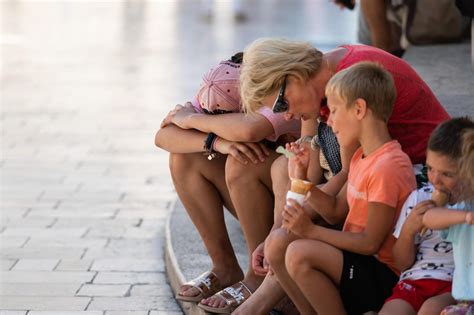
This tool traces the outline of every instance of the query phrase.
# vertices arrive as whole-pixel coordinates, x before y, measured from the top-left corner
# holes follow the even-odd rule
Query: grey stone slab
[[[21,247],[25,245],[29,239],[29,236],[11,236],[0,234],[0,247],[4,248],[13,247]]]
[[[97,284],[162,284],[166,283],[166,277],[164,273],[150,272],[99,272],[92,283]]]
[[[33,235],[28,241],[24,247],[26,249],[30,248],[43,247],[46,243],[50,247],[78,248],[96,248],[100,249],[106,247],[108,243],[108,240],[103,238],[89,238],[89,239],[74,237],[68,237],[48,239],[46,240],[43,238],[38,238]]]
[[[84,255],[85,249],[79,248],[55,247],[37,246],[39,247],[27,248],[4,248],[0,253],[0,258],[7,259],[17,259],[21,258],[32,259],[44,259],[55,258],[76,259],[80,259]]]
[[[77,296],[86,296],[101,297],[105,296],[109,297],[125,296],[130,289],[130,285],[112,285],[90,284],[84,284],[76,295]]]
[[[161,285],[134,285],[131,290],[130,293],[131,296],[174,296],[168,284],[165,285],[163,284]]]
[[[95,274],[94,272],[62,272],[56,271],[52,272],[44,271],[1,271],[0,276],[2,282],[9,283],[79,283],[90,282],[94,278]]]
[[[16,264],[18,260],[16,259],[0,259],[0,270],[4,271],[9,270]]]
[[[105,315],[149,315],[149,311],[107,311],[106,310]]]
[[[4,310],[0,310],[0,315],[26,315],[27,313],[27,311],[14,311]]]
[[[91,298],[87,297],[49,297],[46,299],[43,297],[30,297],[12,296],[7,299],[0,299],[0,308],[7,310],[24,310],[25,308],[29,310],[42,310],[55,311],[53,310],[62,311],[79,311],[84,310],[90,302]]]
[[[59,262],[59,259],[20,259],[18,262],[11,270],[16,271],[51,271],[55,269]]]
[[[100,297],[98,298],[94,298],[90,305],[88,306],[88,310],[101,310],[105,309],[110,310],[129,310],[133,311],[148,310],[173,311],[180,311],[180,308],[176,302],[173,298],[155,297],[133,297],[111,298],[104,298]]]
[[[43,282],[35,283],[28,282],[22,283],[14,283],[2,282],[0,289],[0,295],[5,296],[39,296],[46,297],[55,296],[57,297],[62,296],[66,296],[73,297],[82,285],[79,283],[41,283]]]
[[[55,270],[60,271],[88,271],[90,270],[90,266],[93,264],[93,260],[89,260],[85,259],[76,260],[62,259],[58,265],[55,269]]]
[[[160,259],[128,259],[96,259],[94,263],[91,268],[92,271],[143,271],[164,272],[164,262]]]
[[[102,315],[105,313],[102,311],[68,311],[62,310],[60,311],[30,311],[29,310],[28,315]]]
[[[29,228],[23,227],[19,227],[9,226],[4,230],[3,235],[10,236],[30,236],[34,235],[37,238],[51,238],[74,237],[81,237],[87,233],[87,227],[73,228],[36,228],[31,227]]]

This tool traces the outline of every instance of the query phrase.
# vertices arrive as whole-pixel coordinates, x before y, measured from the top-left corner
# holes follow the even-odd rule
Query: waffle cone
[[[291,186],[290,190],[293,192],[304,195],[309,191],[312,186],[312,184],[311,182],[299,179],[291,179]]]

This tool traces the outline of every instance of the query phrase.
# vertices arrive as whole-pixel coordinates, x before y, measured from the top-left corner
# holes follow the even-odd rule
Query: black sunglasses
[[[285,76],[283,83],[283,84],[280,89],[278,96],[273,105],[272,108],[273,113],[282,113],[288,111],[289,107],[289,103],[288,102],[284,97],[286,86],[287,81],[287,77]]]

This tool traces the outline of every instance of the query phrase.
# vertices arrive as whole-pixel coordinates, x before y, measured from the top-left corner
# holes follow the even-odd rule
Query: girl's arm
[[[444,229],[449,227],[453,225],[466,223],[467,224],[473,224],[473,212],[469,212],[449,209],[445,208],[432,208],[424,214],[423,219],[423,224],[427,227],[433,229]]]
[[[197,130],[191,129],[187,130],[171,124],[158,130],[155,136],[155,145],[171,153],[189,153],[204,152],[204,142],[208,134]]]
[[[196,129],[206,133],[212,132],[216,134],[220,137],[230,141],[241,142],[258,142],[273,134],[274,130],[270,121],[260,114],[250,115],[242,113],[230,113],[218,115],[209,115],[195,112],[190,102],[184,106],[178,105],[166,119],[166,124],[174,124],[184,129]]]

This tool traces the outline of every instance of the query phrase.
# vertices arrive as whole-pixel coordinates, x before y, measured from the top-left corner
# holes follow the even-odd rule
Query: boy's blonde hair
[[[277,90],[283,85],[284,80],[287,75],[291,75],[296,77],[303,81],[306,81],[320,70],[323,54],[307,42],[293,41],[284,39],[268,38],[263,38],[254,41],[245,49],[242,67],[241,66],[240,83],[241,99],[247,113],[253,113],[262,107],[262,103],[263,99]]]
[[[352,106],[355,101],[359,98],[363,99],[367,102],[367,107],[371,109],[375,116],[386,123],[391,115],[396,97],[396,89],[391,74],[380,65],[373,62],[360,62],[349,67],[335,74],[329,81],[326,86],[326,95],[334,95],[348,105],[346,106]]]
[[[474,129],[471,128],[464,133],[462,139],[463,142],[462,147],[462,156],[459,162],[459,172],[460,176],[465,184],[464,188],[464,192],[468,200],[469,199],[474,199]]]

